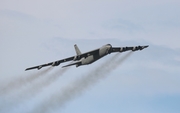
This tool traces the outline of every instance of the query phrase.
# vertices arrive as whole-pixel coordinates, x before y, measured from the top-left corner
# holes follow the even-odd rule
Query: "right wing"
[[[112,52],[123,52],[131,50],[134,51],[141,50],[148,47],[148,45],[146,46],[142,46],[128,47],[112,47],[111,53]]]

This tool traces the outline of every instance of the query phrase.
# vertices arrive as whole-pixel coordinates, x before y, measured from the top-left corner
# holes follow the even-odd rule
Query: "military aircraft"
[[[69,66],[76,65],[76,67],[83,65],[87,65],[92,63],[105,56],[111,53],[118,52],[123,52],[131,50],[134,51],[141,50],[148,47],[148,44],[147,46],[143,46],[127,47],[112,47],[111,44],[107,44],[99,48],[85,53],[81,53],[77,45],[75,43],[74,47],[76,52],[76,55],[74,56],[59,60],[45,64],[44,64],[37,66],[31,67],[26,69],[25,71],[28,70],[34,69],[38,69],[38,70],[42,68],[42,67],[49,66],[57,66],[62,63],[70,61],[75,61],[75,62],[64,66],[62,67],[67,67]]]

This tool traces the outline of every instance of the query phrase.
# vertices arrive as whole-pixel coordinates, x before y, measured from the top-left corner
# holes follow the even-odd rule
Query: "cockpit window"
[[[111,44],[106,44],[109,46],[111,46]]]

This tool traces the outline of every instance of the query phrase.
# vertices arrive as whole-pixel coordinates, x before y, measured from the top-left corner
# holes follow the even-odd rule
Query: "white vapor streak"
[[[0,111],[1,113],[1,110],[10,110],[9,107],[15,107],[13,106],[18,105],[17,102],[21,101],[21,103],[24,96],[28,97],[27,96],[25,92],[23,92],[25,88],[26,89],[34,83],[40,79],[41,79],[46,76],[46,74],[53,68],[49,67],[51,68],[44,69],[37,72],[36,73],[26,74],[19,76],[15,79],[12,80],[5,85],[0,92],[2,99],[1,97],[1,101],[5,101],[2,103],[0,103],[1,108]],[[26,90],[28,95],[29,95],[29,97],[32,92],[28,90]],[[7,107],[8,105],[8,109]],[[7,100],[9,101],[6,101]]]
[[[36,94],[40,93],[45,87],[50,85],[56,80],[57,80],[58,77],[62,75],[69,69],[71,68],[66,67],[68,68],[63,68],[59,70],[58,70],[53,73],[47,74],[49,73],[44,73],[44,77],[43,75],[40,79],[37,79],[33,81],[29,84],[25,84],[20,90],[19,88],[19,91],[14,92],[10,94],[6,95],[8,97],[5,97],[11,100],[11,101],[6,102],[6,104],[4,103],[5,107],[6,105],[14,107],[21,105],[21,102],[22,103],[26,100],[28,100],[35,96],[36,96]],[[17,102],[20,103],[20,104],[17,104]],[[43,74],[42,71],[41,74]]]
[[[19,89],[21,89],[19,88],[27,84],[28,83],[32,82],[33,81],[41,76],[42,76],[52,69],[53,68],[48,68],[44,70],[39,71],[41,72],[33,73],[28,75],[24,75],[18,76],[15,80],[13,77],[13,81],[12,79],[9,83],[4,84],[4,86],[0,88],[0,95],[3,94],[7,94],[12,91]]]
[[[25,89],[26,90],[21,91],[18,96],[22,97],[21,98],[21,100],[24,96],[24,99],[28,99],[28,97],[32,97],[36,94],[42,91],[42,89],[51,84],[56,80],[57,80],[58,77],[63,75],[69,68],[65,68],[58,70],[54,73],[47,75],[40,79],[39,81],[35,82]]]
[[[62,90],[57,91],[56,93],[49,98],[42,102],[40,106],[39,106],[35,109],[34,109],[33,113],[38,112],[44,112],[42,113],[48,112],[51,110],[61,107],[67,102],[73,99],[77,96],[79,96],[82,92],[86,90],[90,87],[96,83],[100,80],[104,78],[119,66],[124,60],[130,56],[132,52],[130,52],[123,56],[123,57],[118,59],[118,54],[115,55],[104,63],[96,68],[97,69],[92,70],[85,76],[83,76],[72,83],[71,85],[64,87],[64,89]]]

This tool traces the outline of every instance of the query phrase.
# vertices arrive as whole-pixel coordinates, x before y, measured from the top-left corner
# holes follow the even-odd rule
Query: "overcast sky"
[[[7,83],[12,83],[19,78],[26,76],[31,76],[37,74],[37,70],[24,72],[25,68],[57,60],[75,55],[74,44],[77,44],[82,52],[86,52],[90,50],[95,49],[109,43],[113,46],[119,47],[145,45],[149,45],[149,48],[135,52],[118,67],[109,73],[104,79],[97,82],[83,90],[76,94],[62,105],[61,101],[58,103],[59,95],[63,95],[63,91],[73,84],[77,79],[87,75],[113,56],[113,53],[96,62],[87,66],[77,68],[74,66],[68,70],[50,84],[37,91],[29,89],[42,81],[49,80],[42,76],[36,79],[36,82],[22,83],[21,86],[10,89],[13,90],[0,95],[0,111],[6,113],[33,113],[39,108],[43,108],[45,102],[50,103],[47,108],[47,113],[57,113],[61,112],[66,113],[144,113],[180,113],[180,106],[180,57],[180,1],[176,0],[156,0],[146,1],[138,0],[134,1],[130,0],[55,0],[33,0],[29,1],[17,0],[0,0],[0,49],[1,53],[0,58],[0,87],[2,93],[2,88],[8,88]],[[61,65],[50,70],[52,71],[43,75],[45,76],[58,72],[64,64]],[[51,97],[57,98],[56,102],[52,101]],[[123,53],[118,57],[122,57],[127,53]],[[63,72],[59,71],[60,75]]]

